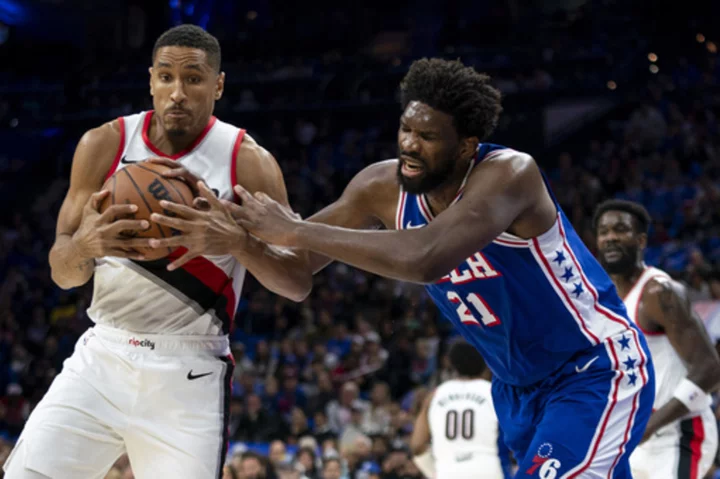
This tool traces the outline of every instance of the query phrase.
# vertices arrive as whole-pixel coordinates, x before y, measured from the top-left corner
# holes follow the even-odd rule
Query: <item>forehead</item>
[[[433,108],[426,104],[418,101],[412,101],[407,106],[402,114],[401,119],[404,123],[414,128],[428,130],[454,130],[453,117],[446,113]]]
[[[181,66],[191,64],[198,64],[210,68],[208,60],[207,54],[204,50],[196,48],[177,46],[166,46],[158,49],[155,56],[154,65],[157,66],[161,63],[167,64],[171,66]]]
[[[598,227],[604,226],[605,227],[612,227],[618,225],[626,225],[633,228],[634,222],[633,215],[627,212],[614,210],[610,210],[603,213],[598,221]]]

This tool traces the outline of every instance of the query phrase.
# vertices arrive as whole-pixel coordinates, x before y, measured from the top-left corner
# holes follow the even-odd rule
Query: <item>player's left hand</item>
[[[277,202],[262,192],[258,192],[252,195],[240,185],[235,185],[234,190],[241,200],[241,205],[232,208],[232,215],[239,223],[243,227],[254,236],[270,244],[281,246],[293,246],[293,232],[301,221],[300,216],[287,207]]]
[[[162,207],[175,215],[171,217],[156,213],[151,214],[151,220],[179,231],[181,233],[168,238],[154,239],[150,240],[150,246],[154,248],[165,248],[186,247],[187,251],[168,266],[168,270],[173,270],[182,266],[192,259],[202,255],[217,255],[230,254],[239,249],[243,248],[248,238],[247,233],[233,218],[229,211],[203,181],[197,181],[198,193],[205,199],[208,205],[208,209],[200,210],[176,203],[164,201],[160,203]]]

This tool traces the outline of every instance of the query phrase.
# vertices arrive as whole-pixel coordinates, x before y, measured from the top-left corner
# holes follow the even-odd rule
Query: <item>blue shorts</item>
[[[654,373],[645,339],[634,327],[578,354],[551,376],[530,387],[517,387],[493,380],[493,395],[494,405],[506,444],[513,452],[519,464],[516,478],[534,477],[543,479],[580,478],[605,478],[632,479],[628,458],[641,439],[652,410],[655,392]]]

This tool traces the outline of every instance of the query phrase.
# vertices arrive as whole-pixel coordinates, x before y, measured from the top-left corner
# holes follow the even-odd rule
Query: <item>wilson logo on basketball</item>
[[[165,200],[173,203],[173,199],[164,184],[158,179],[156,179],[148,185],[147,191],[158,201]],[[170,217],[175,217],[176,214],[166,209],[163,209],[163,215]],[[176,236],[182,234],[182,232],[173,228],[170,228],[172,236]]]

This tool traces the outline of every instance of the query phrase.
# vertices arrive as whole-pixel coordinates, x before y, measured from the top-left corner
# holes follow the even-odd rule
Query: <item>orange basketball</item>
[[[193,194],[189,186],[183,180],[162,177],[162,173],[170,170],[170,168],[159,164],[144,162],[139,162],[127,166],[115,172],[103,185],[103,189],[107,189],[111,192],[100,205],[100,212],[105,211],[109,206],[117,204],[135,204],[138,208],[132,219],[144,219],[150,221],[150,227],[144,232],[126,232],[126,236],[150,238],[165,238],[181,233],[174,229],[152,222],[149,217],[153,212],[163,214],[167,216],[175,216],[172,212],[163,209],[159,203],[162,199],[192,207]],[[144,255],[146,260],[153,260],[163,258],[172,252],[172,248],[137,248]]]

